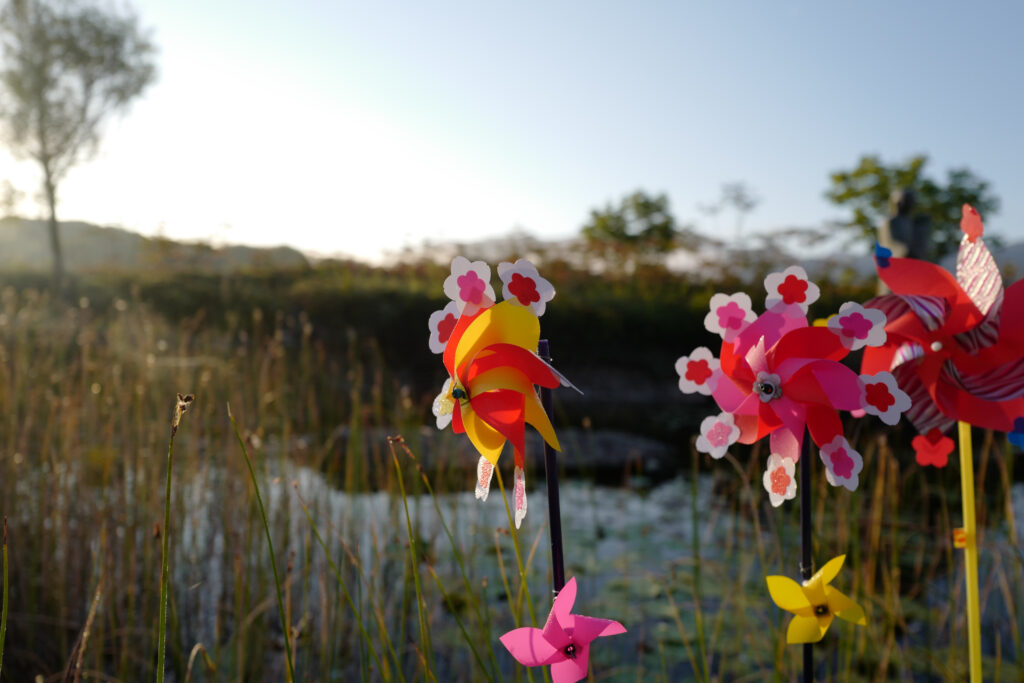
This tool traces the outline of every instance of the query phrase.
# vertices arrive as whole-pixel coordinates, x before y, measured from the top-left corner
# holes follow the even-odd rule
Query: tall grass
[[[531,513],[515,536],[502,500],[474,501],[471,491],[476,458],[451,434],[426,438],[422,430],[432,396],[413,393],[373,340],[352,334],[343,350],[326,348],[311,321],[298,313],[252,308],[223,311],[221,321],[196,311],[171,323],[136,297],[58,310],[41,293],[0,290],[0,502],[11,526],[8,638],[0,637],[4,681],[60,678],[72,659],[82,678],[133,681],[156,679],[161,600],[157,586],[168,533],[165,662],[167,680],[280,681],[294,672],[295,681],[520,681],[545,677],[517,666],[496,640],[503,632],[548,612],[549,561],[544,551],[543,484],[534,469]],[[787,615],[770,603],[762,579],[768,573],[796,574],[799,542],[797,507],[770,508],[759,483],[765,455],[760,449],[734,449],[727,464],[696,458],[687,441],[675,444],[685,467],[660,479],[624,467],[619,488],[599,488],[576,477],[563,478],[562,503],[567,575],[580,581],[576,612],[623,621],[629,633],[595,642],[591,665],[594,681],[789,681],[800,668],[799,651],[783,642]],[[818,681],[960,681],[966,672],[961,561],[951,542],[959,507],[956,465],[940,471],[913,465],[900,433],[861,433],[849,432],[865,459],[860,490],[852,494],[815,479],[815,562],[846,552],[849,560],[835,585],[861,602],[870,616],[867,628],[837,623],[816,650]],[[977,443],[982,606],[986,675],[1019,680],[1024,596],[1018,515],[1024,507],[1024,491],[1014,478],[1014,457],[1001,436]],[[166,498],[166,400],[183,386],[203,397],[175,434],[174,484]],[[560,429],[566,465],[586,465],[587,434]],[[225,407],[229,402],[240,419],[237,439]]]

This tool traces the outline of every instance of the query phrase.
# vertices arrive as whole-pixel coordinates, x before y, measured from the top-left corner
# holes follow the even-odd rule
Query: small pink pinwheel
[[[588,672],[590,643],[597,638],[625,633],[626,629],[617,621],[584,616],[571,613],[577,591],[574,576],[565,585],[555,598],[551,611],[543,628],[521,627],[505,633],[500,639],[502,643],[519,663],[527,667],[550,665],[553,683],[574,683],[586,677]]]
[[[838,411],[864,412],[879,416],[886,424],[895,425],[901,413],[910,407],[910,398],[897,387],[894,377],[888,372],[858,375],[840,362],[851,351],[885,343],[885,314],[848,301],[824,326],[809,327],[806,318],[808,306],[818,298],[819,290],[798,265],[766,277],[767,311],[755,318],[747,294],[713,295],[705,327],[723,338],[719,360],[714,358],[710,350],[702,346],[675,363],[681,392],[711,395],[723,412],[703,420],[696,448],[719,459],[733,443],[752,443],[769,434],[771,453],[763,482],[775,507],[795,496],[794,464],[799,458],[805,429],[817,445],[831,485],[855,490],[863,459],[845,439]]]

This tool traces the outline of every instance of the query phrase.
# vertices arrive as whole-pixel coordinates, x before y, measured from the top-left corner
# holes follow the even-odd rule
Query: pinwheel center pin
[[[827,616],[829,613],[829,607],[825,604],[821,604],[823,605],[818,605],[814,607],[814,612],[816,616]]]
[[[576,647],[572,642],[564,648],[563,653],[568,657],[572,659],[576,659]]]
[[[463,388],[459,387],[455,387],[452,391],[452,397],[457,400],[468,399],[468,394]]]
[[[777,383],[768,379],[764,379],[753,383],[753,390],[760,395],[762,402],[766,402],[782,397],[781,387]]]

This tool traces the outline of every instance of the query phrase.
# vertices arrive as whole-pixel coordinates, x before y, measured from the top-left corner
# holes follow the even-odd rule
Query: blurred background
[[[476,457],[465,440],[435,430],[430,405],[446,374],[427,346],[427,318],[446,302],[441,285],[456,254],[490,262],[529,257],[559,291],[541,321],[556,364],[584,393],[556,395],[555,423],[565,448],[567,561],[580,580],[582,613],[618,618],[631,631],[594,655],[596,680],[786,680],[800,663],[782,639],[785,621],[764,592],[764,573],[796,573],[796,509],[771,509],[759,482],[767,453],[742,446],[716,464],[691,448],[711,400],[679,393],[674,359],[716,339],[702,325],[713,293],[747,291],[759,309],[764,275],[798,262],[823,289],[812,319],[877,291],[871,254],[876,240],[952,267],[964,202],[977,207],[1007,284],[1024,272],[1024,90],[1020,86],[1022,6],[1015,3],[559,3],[421,3],[3,0],[0,20],[0,512],[9,517],[11,611],[0,680],[65,680],[66,675],[130,681],[153,677],[167,424],[178,391],[197,395],[178,438],[168,676],[174,680],[284,680],[287,646],[303,680],[524,680],[496,636],[547,611],[544,500],[538,441],[528,452],[531,512],[519,536],[508,529],[499,500],[472,501]],[[963,680],[961,565],[950,544],[960,502],[956,471],[918,468],[908,445],[912,429],[854,428],[866,467],[856,494],[816,483],[819,560],[848,551],[847,579],[872,616],[868,629],[847,628],[820,657],[819,680]],[[977,433],[980,452],[987,667],[1009,681],[1020,675],[1021,561],[1015,511],[1024,510],[1024,487],[1004,435]],[[287,615],[280,619],[243,449],[256,463],[288,588]]]

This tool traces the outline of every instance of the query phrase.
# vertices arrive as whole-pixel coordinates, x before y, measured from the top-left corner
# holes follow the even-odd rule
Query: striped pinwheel
[[[906,415],[921,434],[913,440],[919,464],[945,466],[953,442],[943,435],[957,421],[1005,432],[1015,431],[1015,420],[1024,416],[1024,279],[1004,290],[1001,274],[982,238],[983,224],[975,209],[965,204],[961,226],[964,233],[959,249],[955,277],[943,268],[927,262],[908,258],[893,258],[886,248],[876,248],[876,265],[879,276],[893,292],[868,301],[865,306],[885,313],[886,343],[865,351],[861,372],[891,371],[914,404]]]

